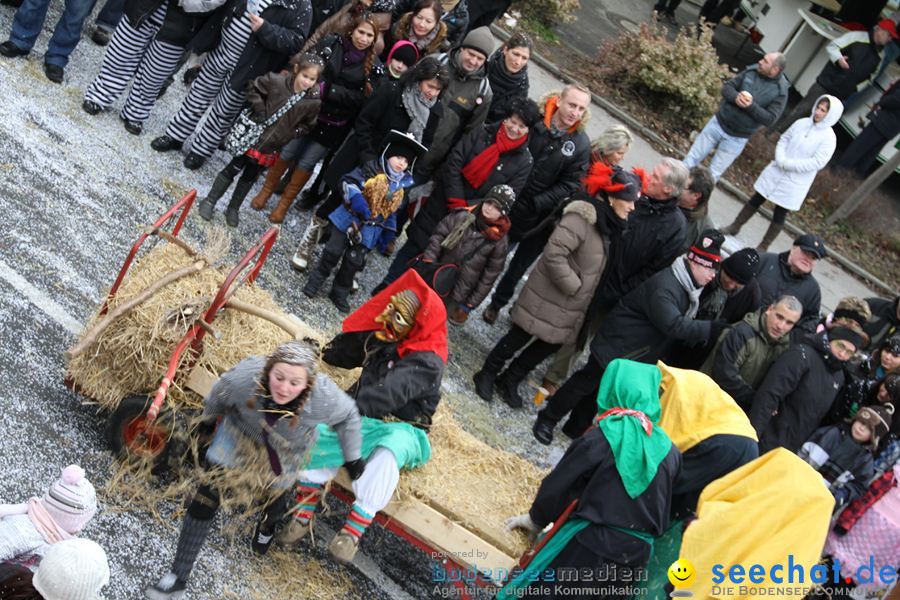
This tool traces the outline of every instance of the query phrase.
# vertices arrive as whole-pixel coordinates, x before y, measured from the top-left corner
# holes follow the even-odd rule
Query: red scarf
[[[482,204],[466,208],[467,211],[472,212],[476,215],[476,220],[482,224],[481,234],[487,239],[491,241],[497,241],[504,237],[508,232],[511,226],[511,220],[506,216],[501,216],[497,219],[493,221],[487,221],[481,212]]]
[[[463,167],[461,173],[473,188],[478,189],[484,184],[490,173],[499,161],[500,155],[520,147],[529,139],[527,134],[516,140],[510,140],[506,133],[506,129],[502,123],[498,128],[494,144],[490,145]]]

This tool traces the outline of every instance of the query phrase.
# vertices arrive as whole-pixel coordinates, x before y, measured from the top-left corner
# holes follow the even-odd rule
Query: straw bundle
[[[159,384],[175,348],[191,325],[204,314],[230,269],[222,266],[207,268],[169,284],[111,324],[86,351],[69,361],[67,372],[85,395],[99,402],[102,407],[113,410],[125,396],[152,393]],[[211,325],[222,336],[218,340],[208,334],[203,341],[203,350],[196,358],[196,367],[220,374],[248,356],[269,354],[278,343],[291,339],[290,335],[272,323],[236,310],[224,309]],[[134,264],[109,305],[111,311],[169,273],[190,265],[198,260],[172,244],[161,243]],[[241,285],[235,295],[235,299],[275,312],[282,312],[269,294],[255,286]],[[201,398],[183,387],[185,372],[181,369],[169,393],[168,408],[200,405]],[[88,331],[101,317],[97,312],[88,324]],[[187,351],[182,359],[182,366],[192,357]],[[221,245],[215,239],[209,245]]]

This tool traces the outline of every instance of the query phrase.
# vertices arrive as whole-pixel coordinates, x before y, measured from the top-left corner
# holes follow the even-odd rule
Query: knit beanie
[[[69,465],[62,470],[61,477],[50,487],[41,500],[42,505],[62,530],[73,535],[81,531],[97,511],[97,500],[94,486],[86,479],[84,470],[76,465]]]
[[[873,448],[877,447],[881,438],[889,432],[891,428],[893,407],[887,404],[861,407],[852,420],[864,423],[872,432],[872,439],[869,444]]]
[[[484,202],[490,202],[496,205],[503,215],[508,215],[511,208],[516,199],[516,195],[513,189],[508,184],[499,184],[492,187],[484,198]]]
[[[881,350],[886,350],[890,353],[896,356],[900,356],[900,334],[895,334],[889,338],[884,341],[881,346]]]
[[[400,40],[394,44],[389,53],[386,61],[389,65],[392,59],[397,59],[408,67],[412,67],[419,59],[419,53],[415,45],[411,42],[407,40]]]
[[[691,247],[687,254],[687,259],[709,268],[718,268],[721,261],[721,247],[725,239],[723,234],[717,230],[713,229],[709,229],[704,231]]]
[[[490,30],[486,25],[475,29],[469,32],[464,39],[461,45],[462,48],[468,48],[482,53],[486,59],[492,54],[495,48],[495,43],[494,38]]]
[[[890,400],[888,401],[900,406],[900,374],[892,373],[885,377],[882,383],[889,395]]]
[[[842,298],[835,309],[832,318],[836,320],[840,318],[848,319],[854,322],[862,329],[866,323],[871,317],[871,310],[867,302],[859,297],[851,297]]]
[[[722,268],[727,274],[739,284],[744,285],[755,279],[758,273],[760,265],[760,259],[757,250],[753,248],[744,248],[734,253],[722,262]]]
[[[105,551],[97,543],[86,539],[75,538],[54,543],[49,549],[42,560],[32,580],[32,584],[37,592],[46,600],[96,600],[100,598],[99,593],[102,588],[109,583],[110,571]]]

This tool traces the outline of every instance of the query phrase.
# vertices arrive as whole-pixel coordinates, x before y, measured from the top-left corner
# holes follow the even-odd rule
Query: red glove
[[[448,209],[452,210],[462,208],[467,208],[467,203],[464,199],[456,198],[447,198]]]

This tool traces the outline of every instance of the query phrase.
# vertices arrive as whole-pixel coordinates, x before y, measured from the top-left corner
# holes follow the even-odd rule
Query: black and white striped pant
[[[185,48],[157,39],[156,35],[163,23],[169,2],[165,0],[159,8],[138,28],[134,28],[126,15],[116,28],[104,58],[99,73],[85,92],[85,99],[108,108],[123,92],[133,77],[133,84],[121,112],[121,117],[141,123],[147,119],[155,103],[160,90],[165,81],[177,68]]]
[[[166,130],[166,135],[183,142],[194,132],[195,136],[190,146],[190,151],[204,157],[211,156],[231,127],[244,104],[247,93],[234,91],[229,84],[230,75],[246,43],[246,38],[241,42],[241,36],[233,36],[223,31],[222,39],[218,46],[209,54],[196,80],[192,83],[189,92],[175,116],[170,121]],[[200,123],[209,108],[205,119]]]

